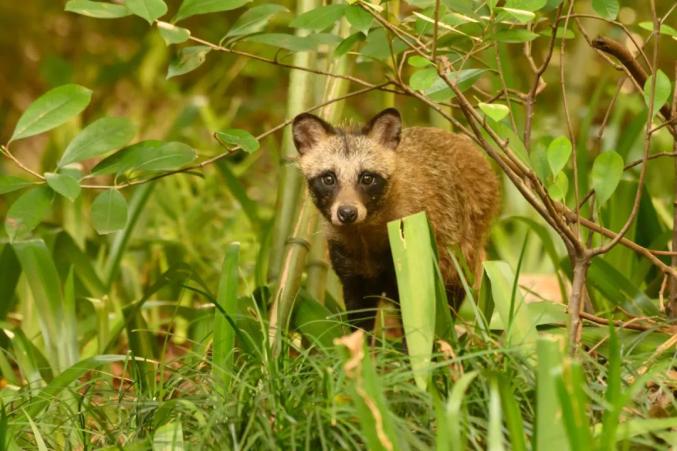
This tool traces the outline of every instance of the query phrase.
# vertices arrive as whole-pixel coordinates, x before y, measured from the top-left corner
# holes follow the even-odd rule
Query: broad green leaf
[[[176,169],[194,160],[197,156],[195,150],[185,144],[178,142],[144,141],[126,148],[108,157],[95,166],[92,171],[93,175],[119,174],[131,171],[144,172],[163,171]]]
[[[536,408],[533,444],[533,450],[545,450],[549,449],[566,451],[570,449],[562,420],[562,410],[558,399],[557,384],[555,373],[560,367],[563,356],[561,343],[553,335],[543,335],[538,338],[537,347],[536,404]]]
[[[391,57],[391,46],[388,44],[391,39],[387,34],[385,29],[379,27],[371,31],[368,36],[365,43],[360,52],[361,55],[383,61],[388,61]],[[392,50],[397,55],[403,52],[408,46],[398,38],[392,39],[392,40]]]
[[[547,149],[547,158],[552,175],[557,176],[555,175],[559,174],[566,165],[572,153],[572,145],[568,138],[560,136],[552,140]]]
[[[601,16],[607,19],[611,20],[615,20],[618,14],[620,8],[618,0],[592,0],[592,6],[595,11]]]
[[[500,31],[494,34],[494,38],[496,41],[508,43],[519,43],[528,42],[534,40],[540,35],[529,30],[523,29],[512,29],[510,30],[506,30]]]
[[[71,163],[77,162],[101,155],[124,146],[132,139],[135,133],[135,127],[128,119],[120,117],[105,117],[99,119],[85,127],[68,145],[58,164],[59,168]]]
[[[132,13],[128,8],[123,5],[100,1],[80,0],[69,0],[66,4],[65,11],[71,12],[94,18],[106,19],[123,17],[131,15]]]
[[[506,105],[500,104],[489,104],[480,102],[478,105],[480,109],[485,115],[489,117],[495,121],[500,121],[504,118],[509,114],[509,109]]]
[[[563,201],[566,199],[566,195],[568,191],[568,179],[565,172],[559,172],[555,177],[554,181],[548,186],[548,193],[552,198],[556,200]]]
[[[158,21],[157,24],[158,29],[163,39],[167,45],[177,44],[182,43],[186,41],[190,38],[191,34],[190,30],[180,27],[173,25],[173,24],[161,21]]]
[[[342,17],[346,9],[346,5],[340,4],[330,4],[332,5],[320,6],[299,15],[291,21],[289,25],[294,28],[312,29],[310,30],[320,31],[325,29],[332,25]]]
[[[209,46],[195,46],[183,47],[179,52],[178,58],[171,62],[169,66],[166,78],[170,78],[188,73],[194,70],[204,63],[206,59],[206,56],[211,50]]]
[[[456,83],[462,92],[468,89],[479,79],[481,75],[485,73],[487,69],[472,68],[474,69],[465,69],[453,72],[448,75],[448,78]],[[425,94],[435,101],[446,101],[455,97],[455,95],[442,78],[438,77],[431,87],[425,90]],[[370,36],[374,34],[373,32]]]
[[[593,164],[591,175],[591,182],[592,186],[595,191],[596,200],[598,206],[602,206],[613,194],[617,187],[622,177],[624,168],[624,162],[622,157],[617,153],[613,151],[605,151],[597,156]]]
[[[373,16],[367,11],[363,8],[355,5],[350,5],[345,10],[345,16],[348,21],[352,27],[358,31],[362,32],[367,34],[369,30],[373,20]]]
[[[125,0],[125,6],[134,14],[146,20],[150,24],[157,19],[162,16],[167,12],[167,6],[163,0]]]
[[[437,70],[433,67],[425,67],[427,68],[420,69],[414,72],[411,76],[409,80],[409,84],[412,89],[416,90],[423,91],[431,87],[435,82],[438,78]]]
[[[295,305],[292,320],[292,325],[294,329],[300,331],[303,336],[309,339],[312,343],[327,349],[333,347],[334,340],[343,336],[345,332],[342,327],[341,323],[336,319],[336,315],[324,305],[315,300],[299,294]]]
[[[28,180],[13,176],[0,175],[0,195],[18,190],[31,185],[34,184]]]
[[[677,29],[674,28],[664,23],[660,23],[659,33],[676,38],[677,40]],[[642,22],[638,24],[640,28],[650,31],[653,31],[655,25],[651,22]]]
[[[433,63],[429,60],[421,56],[417,55],[412,55],[414,56],[409,57],[407,61],[408,64],[413,67],[420,68],[421,68],[432,65]]]
[[[334,52],[334,56],[339,57],[344,55],[352,49],[357,42],[365,41],[364,33],[358,32],[349,36],[339,43],[339,45],[335,48]]]
[[[576,35],[575,35],[574,31],[570,28],[566,28],[566,30],[563,26],[557,27],[556,36],[557,39],[574,39]],[[548,28],[540,32],[541,36],[552,37],[552,28]]]
[[[510,8],[523,10],[530,11],[534,12],[539,10],[546,6],[548,0],[507,0],[505,4],[506,7]]]
[[[407,342],[407,347],[416,383],[419,388],[425,390],[430,379],[430,368],[435,327],[436,307],[435,261],[437,257],[433,251],[431,234],[425,213],[421,212],[398,220],[389,222],[387,228],[397,280],[402,320]]]
[[[487,451],[503,451],[505,450],[503,442],[502,423],[503,423],[502,416],[501,401],[497,381],[492,377],[489,383],[488,427],[487,436]]]
[[[9,208],[5,222],[5,230],[12,241],[18,237],[27,234],[34,229],[49,212],[54,197],[53,192],[48,186],[41,186],[29,190],[23,193]]]
[[[229,30],[226,36],[228,38],[246,35],[258,32],[262,30],[271,18],[278,13],[290,11],[285,7],[278,4],[263,4],[250,8],[240,16]]]
[[[91,206],[91,218],[94,227],[99,234],[108,234],[124,228],[127,221],[127,204],[123,195],[118,190],[110,189],[99,194],[95,199]]]
[[[247,131],[239,129],[227,129],[216,133],[216,134],[220,140],[228,144],[239,146],[243,150],[248,153],[252,153],[259,149],[259,143],[257,139]]]
[[[51,173],[49,172],[44,174],[47,184],[56,192],[72,201],[74,201],[80,194],[81,189],[80,186],[79,181],[69,175],[65,174]]]
[[[535,19],[536,16],[534,12],[526,10],[514,8],[504,7],[495,8],[500,11],[496,19],[499,22],[503,22],[512,23],[516,21],[518,23],[525,24],[530,22]]]
[[[545,147],[541,145],[537,145],[532,151],[530,155],[530,159],[534,170],[539,179],[545,184],[549,177],[551,172],[547,157],[547,151]]]
[[[10,141],[28,137],[50,130],[64,123],[81,112],[90,103],[92,91],[76,84],[68,84],[53,89],[44,94],[32,103],[21,116],[16,126]]]
[[[263,33],[265,34],[254,35],[246,38],[246,42],[253,42],[265,44],[295,52],[307,51],[315,49],[317,46],[317,42],[313,41],[309,36],[302,37],[290,34],[278,33]]]
[[[184,441],[182,423],[178,420],[171,421],[157,428],[153,437],[152,451],[184,451]]]
[[[173,21],[176,22],[195,15],[226,11],[236,9],[250,2],[252,0],[183,0],[183,1]]]
[[[655,116],[663,105],[669,100],[671,92],[671,85],[670,80],[664,72],[659,69],[656,74],[655,89],[653,100],[653,115]],[[653,75],[648,77],[644,86],[644,96],[645,102],[648,106],[651,100],[652,84]]]

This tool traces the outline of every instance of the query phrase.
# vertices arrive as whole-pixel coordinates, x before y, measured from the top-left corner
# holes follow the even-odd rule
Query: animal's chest
[[[392,271],[392,258],[386,232],[381,233],[358,233],[335,235],[329,237],[329,249],[333,268],[340,277],[351,276],[359,276],[369,279],[377,277],[387,271]]]

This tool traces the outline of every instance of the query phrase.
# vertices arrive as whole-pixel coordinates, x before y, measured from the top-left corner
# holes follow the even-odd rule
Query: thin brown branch
[[[15,164],[20,168],[26,172],[32,175],[41,180],[45,180],[44,176],[36,172],[28,167],[11,153],[7,144],[0,146],[1,153],[11,160]]]

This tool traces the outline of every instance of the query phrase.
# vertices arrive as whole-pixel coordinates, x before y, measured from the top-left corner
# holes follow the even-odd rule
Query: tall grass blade
[[[501,399],[501,403],[505,421],[510,435],[510,442],[511,446],[514,451],[526,451],[527,449],[525,429],[520,407],[513,392],[513,384],[508,374],[501,373],[496,376]]]
[[[558,397],[555,372],[560,367],[563,357],[561,343],[556,337],[545,335],[539,338],[537,342],[537,354],[538,364],[537,369],[535,430],[533,440],[533,450],[538,451],[545,451],[553,449],[565,451],[570,449],[563,423],[561,406]]]
[[[9,312],[11,311],[14,305],[15,292],[21,273],[21,268],[17,259],[15,252],[10,244],[4,244],[0,253],[0,301],[0,320],[4,320]]]
[[[426,213],[422,212],[388,223],[388,233],[397,279],[401,314],[410,358],[415,380],[419,388],[425,390],[429,381],[435,325],[436,309],[436,289],[434,263],[435,259]]]
[[[465,374],[454,384],[448,399],[446,407],[446,426],[449,431],[451,450],[465,450],[467,441],[463,428],[463,423],[467,421],[467,416],[463,408],[464,404],[463,402],[468,388],[473,381],[479,374],[476,370]]]
[[[155,451],[184,451],[184,440],[182,423],[179,421],[172,421],[161,426],[157,429],[154,435],[152,450]]]
[[[556,370],[554,373],[558,395],[562,411],[563,422],[569,438],[569,443],[572,449],[577,450],[588,449],[593,444],[591,430],[589,426],[589,414],[587,410],[587,397],[583,391],[583,387],[586,383],[580,363],[567,359],[564,362],[560,370]]]
[[[495,377],[491,378],[489,386],[490,391],[489,395],[489,410],[487,446],[488,451],[504,451],[502,428],[502,421],[501,398],[499,391],[498,384]]]

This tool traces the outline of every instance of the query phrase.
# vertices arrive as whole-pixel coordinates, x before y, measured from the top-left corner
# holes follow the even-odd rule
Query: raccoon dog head
[[[342,226],[352,224],[368,223],[381,208],[387,195],[395,166],[396,150],[400,140],[401,120],[399,111],[389,108],[378,114],[359,130],[354,131],[335,128],[315,115],[304,113],[296,117],[293,123],[293,140],[300,155],[299,165],[307,181],[314,203],[327,219],[335,226]]]

